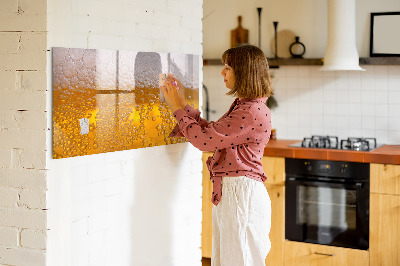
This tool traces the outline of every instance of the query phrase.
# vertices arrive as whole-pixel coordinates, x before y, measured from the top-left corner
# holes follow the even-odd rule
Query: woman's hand
[[[171,108],[172,112],[174,112],[179,109],[183,109],[185,108],[187,104],[185,98],[184,91],[185,89],[180,81],[172,76],[173,75],[168,75],[167,79],[164,85],[161,89],[163,92],[167,105]]]

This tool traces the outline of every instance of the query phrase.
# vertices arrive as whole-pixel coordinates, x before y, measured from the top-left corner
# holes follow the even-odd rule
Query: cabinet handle
[[[314,254],[318,255],[331,256],[335,256],[335,254],[330,254],[324,253],[314,252]]]

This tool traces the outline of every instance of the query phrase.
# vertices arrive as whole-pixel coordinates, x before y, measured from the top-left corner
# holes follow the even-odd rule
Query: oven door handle
[[[306,180],[302,178],[292,177],[288,177],[286,181],[300,183],[300,184],[317,186],[318,185],[322,185],[329,186],[330,184],[333,185],[337,185],[342,186],[347,188],[356,189],[360,189],[363,187],[363,183],[361,182],[355,182],[357,183],[351,182],[344,182],[330,181],[326,181],[316,180],[314,181]]]

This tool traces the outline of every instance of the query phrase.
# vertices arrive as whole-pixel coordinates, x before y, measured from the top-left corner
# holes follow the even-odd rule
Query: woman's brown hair
[[[262,97],[268,97],[273,95],[269,70],[268,62],[262,50],[255,46],[251,45],[240,45],[240,46],[226,50],[222,56],[222,62],[233,69],[235,77],[235,81],[234,88],[229,91],[226,95],[233,95],[240,98],[250,98],[252,99]]]

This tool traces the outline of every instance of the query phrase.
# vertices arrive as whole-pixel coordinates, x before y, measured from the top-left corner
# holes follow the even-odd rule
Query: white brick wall
[[[48,231],[47,248],[47,264],[60,266],[81,265],[116,265],[120,266],[141,265],[201,265],[201,186],[202,176],[201,153],[189,144],[180,144],[79,157],[55,160],[51,159],[51,135],[49,131],[47,140],[48,156],[46,168],[48,169],[47,184]],[[104,0],[100,1],[78,0],[49,0],[48,5],[48,51],[53,47],[76,47],[80,48],[143,51],[202,54],[202,0]],[[48,127],[51,128],[51,95],[47,95]],[[51,88],[51,58],[48,52],[48,87]],[[35,205],[40,207],[40,202],[30,202]],[[40,79],[35,82],[40,84]]]
[[[46,44],[47,40],[46,29],[46,1],[23,1],[5,0],[0,2],[0,132],[0,265],[45,265],[46,231],[47,224],[46,201],[46,132],[47,128],[46,103]]]

